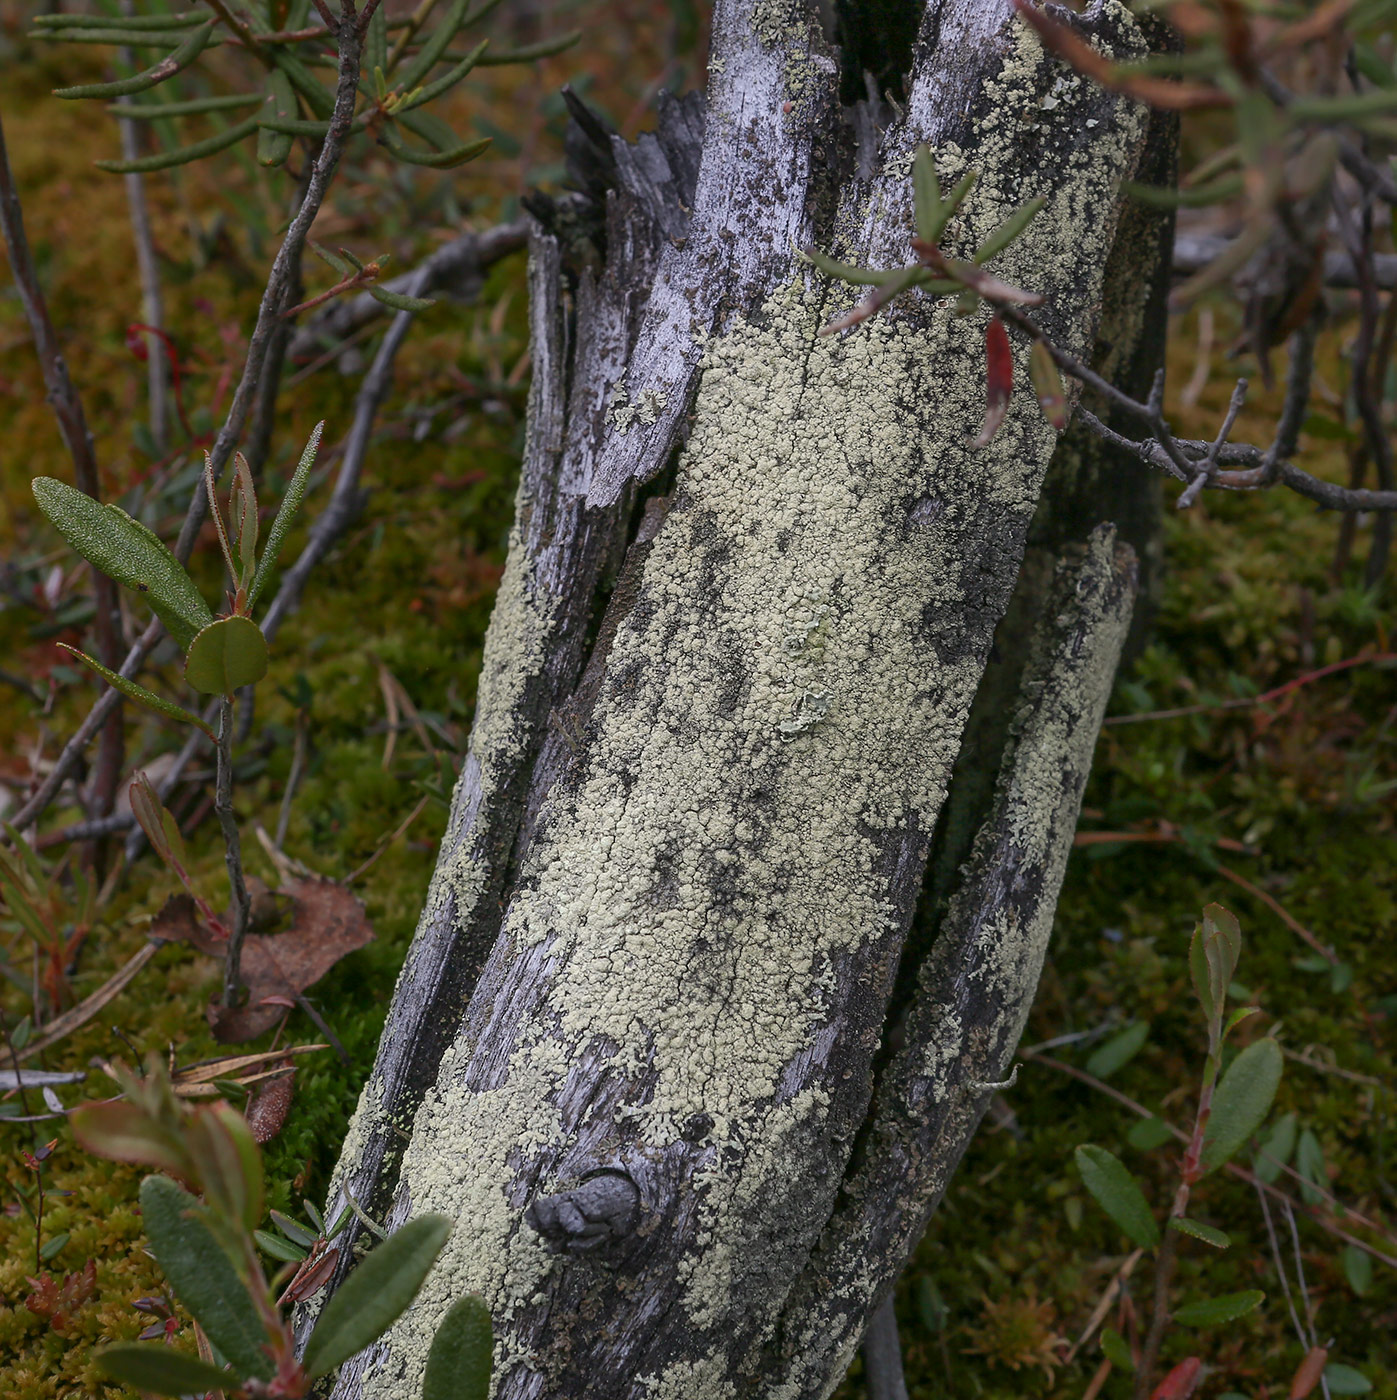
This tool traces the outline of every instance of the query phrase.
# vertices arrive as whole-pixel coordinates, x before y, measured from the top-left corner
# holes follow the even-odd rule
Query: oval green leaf
[[[114,1344],[99,1351],[95,1358],[99,1367],[114,1379],[136,1390],[170,1396],[199,1395],[229,1387],[230,1374],[190,1355],[157,1345],[132,1344]]]
[[[1264,1299],[1265,1293],[1259,1290],[1251,1290],[1186,1305],[1174,1313],[1174,1320],[1184,1326],[1206,1327],[1219,1325],[1236,1320],[1257,1308]]]
[[[118,582],[145,594],[151,605],[182,650],[187,650],[198,631],[214,620],[212,612],[182,565],[154,533],[115,506],[100,504],[85,493],[53,478],[35,478],[32,488],[36,503],[69,545],[86,560]]]
[[[1373,1274],[1371,1257],[1367,1251],[1355,1245],[1347,1245],[1342,1253],[1342,1262],[1346,1278],[1352,1291],[1359,1296],[1365,1295],[1371,1290]]]
[[[303,1262],[308,1256],[307,1251],[278,1236],[259,1229],[252,1232],[258,1246],[264,1253],[281,1262],[296,1263]]]
[[[1172,1217],[1169,1222],[1169,1227],[1220,1249],[1229,1248],[1231,1242],[1230,1238],[1224,1231],[1187,1217]]]
[[[380,1337],[409,1305],[451,1233],[452,1222],[443,1215],[426,1215],[408,1222],[365,1257],[325,1306],[306,1346],[303,1362],[306,1371],[312,1378],[328,1373]]]
[[[1097,1078],[1105,1079],[1120,1069],[1134,1057],[1144,1045],[1149,1035],[1150,1025],[1148,1021],[1140,1021],[1133,1024],[1104,1043],[1091,1055],[1086,1064],[1086,1070]]]
[[[1161,1239],[1159,1229],[1140,1188],[1124,1164],[1111,1153],[1097,1146],[1088,1144],[1077,1147],[1075,1154],[1076,1165],[1086,1187],[1110,1217],[1138,1247],[1149,1249],[1156,1247]]]
[[[214,1345],[229,1360],[240,1380],[253,1376],[268,1381],[275,1371],[265,1347],[266,1335],[254,1303],[228,1257],[202,1217],[203,1209],[195,1198],[168,1178],[154,1176],[144,1179],[140,1191],[143,1222],[154,1255],[179,1301],[194,1315]]]
[[[1118,1368],[1128,1374],[1134,1372],[1135,1364],[1128,1344],[1122,1335],[1110,1326],[1102,1329],[1100,1342],[1102,1353]]]
[[[1129,1145],[1139,1150],[1151,1150],[1171,1141],[1174,1136],[1168,1124],[1158,1117],[1152,1116],[1136,1122],[1126,1134]]]
[[[203,719],[173,702],[166,700],[136,683],[107,668],[92,658],[65,643],[59,642],[59,646],[92,669],[125,697],[166,717],[190,724],[204,732],[211,740],[217,740],[214,731]]]
[[[493,1354],[493,1340],[490,1314],[484,1300],[477,1295],[467,1295],[452,1305],[434,1336],[427,1361],[421,1400],[486,1400],[489,1391]]]
[[[1203,1146],[1201,1162],[1204,1174],[1219,1168],[1232,1158],[1259,1128],[1269,1112],[1282,1075],[1283,1057],[1278,1041],[1268,1037],[1257,1041],[1240,1052],[1224,1074],[1215,1091]]]
[[[54,96],[67,99],[98,98],[122,96],[149,89],[164,81],[190,64],[202,51],[212,34],[217,22],[216,17],[210,17],[196,29],[184,43],[172,53],[149,68],[128,78],[110,82],[83,85],[54,90]]]
[[[265,638],[260,629],[249,617],[231,616],[215,621],[198,633],[189,648],[184,673],[190,684],[203,693],[229,695],[242,686],[254,683],[266,675],[268,651]]]
[[[1372,1382],[1358,1370],[1342,1363],[1329,1363],[1324,1369],[1324,1379],[1328,1386],[1331,1395],[1360,1395],[1370,1393],[1373,1389]]]

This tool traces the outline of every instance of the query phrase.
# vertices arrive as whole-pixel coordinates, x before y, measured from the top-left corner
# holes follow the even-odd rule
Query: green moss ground
[[[1201,1052],[1182,956],[1199,908],[1215,898],[1239,914],[1247,943],[1238,977],[1266,1013],[1247,1029],[1359,1079],[1288,1062],[1279,1105],[1316,1133],[1335,1193],[1370,1218],[1387,1219],[1394,1203],[1386,1163],[1392,1080],[1397,984],[1389,948],[1397,886],[1392,793],[1397,707],[1391,672],[1368,666],[1314,683],[1280,706],[1107,729],[1099,747],[1084,830],[1172,823],[1188,839],[1171,844],[1085,848],[1073,856],[1028,1043],[1140,1017],[1152,1026],[1145,1048],[1110,1079],[1119,1090],[1183,1123]],[[251,739],[240,753],[239,816],[273,830],[289,773],[298,706],[309,710],[310,762],[293,802],[285,849],[325,875],[346,877],[401,823],[463,746],[522,438],[525,333],[522,259],[497,268],[475,307],[442,306],[422,318],[405,348],[364,482],[372,491],[364,517],[313,579],[304,607],[278,637]],[[1079,1397],[1100,1358],[1093,1346],[1064,1367],[1054,1337],[1076,1338],[1127,1246],[1083,1192],[1071,1164],[1073,1146],[1090,1140],[1125,1156],[1163,1211],[1171,1186],[1168,1151],[1137,1152],[1125,1143],[1132,1116],[1101,1093],[1033,1064],[1006,1099],[1014,1121],[980,1134],[898,1293],[913,1397]],[[1336,522],[1289,498],[1212,499],[1171,523],[1169,585],[1153,646],[1116,690],[1114,715],[1251,694],[1366,648],[1388,650],[1389,601],[1328,580]],[[143,374],[124,347],[124,326],[138,314],[121,181],[90,175],[91,156],[110,153],[115,134],[94,109],[48,101],[54,58],[16,45],[11,11],[1,9],[0,104],[37,254],[94,429],[109,491],[122,491],[150,468],[129,429],[143,410]],[[97,1293],[60,1336],[26,1308],[35,1230],[16,1205],[0,1216],[0,1394],[22,1400],[122,1395],[92,1368],[94,1343],[133,1336],[149,1321],[131,1302],[160,1290],[134,1205],[140,1173],[85,1157],[58,1124],[0,1125],[0,1169],[8,1188],[32,1180],[19,1152],[59,1136],[46,1174],[52,1187],[43,1238],[70,1237],[49,1267],[60,1274],[97,1260]],[[377,936],[315,987],[313,997],[351,1056],[346,1068],[328,1051],[302,1060],[288,1124],[266,1151],[272,1204],[284,1209],[322,1192],[420,905],[446,809],[434,799],[357,884]],[[150,186],[166,268],[169,318],[189,358],[196,429],[234,338],[250,324],[271,199],[253,170],[235,166],[218,187],[206,171]],[[1214,1367],[1202,1395],[1281,1396],[1299,1354],[1280,1300],[1254,1193],[1234,1181],[1208,1180],[1193,1212],[1234,1235],[1227,1255],[1185,1244],[1179,1298],[1263,1287],[1264,1308],[1220,1333],[1174,1334],[1171,1358],[1193,1343]],[[67,472],[13,294],[0,291],[0,523],[18,591],[30,596],[55,562],[73,568],[31,505],[29,478]],[[7,598],[0,617],[4,669],[56,690],[50,709],[11,686],[0,686],[0,781],[20,789],[33,751],[53,755],[91,696],[53,644],[80,640],[83,579],[76,574],[47,612]],[[217,1053],[202,1014],[217,978],[209,960],[169,946],[101,1017],[42,1057],[46,1069],[86,1068],[94,1058],[169,1048],[181,1064]],[[486,192],[480,223],[557,156],[542,117],[518,117],[524,136],[457,186],[430,176],[403,189],[385,228],[374,170],[351,170],[318,235],[365,252],[412,253],[412,228],[440,220],[458,188]],[[1303,1218],[1299,1236],[1319,1333],[1388,1400],[1396,1394],[1397,1286],[1382,1264],[1359,1293],[1330,1234]],[[75,992],[86,995],[136,950],[172,881],[149,855],[123,878],[81,957]],[[324,416],[331,446],[347,426],[355,381],[325,370],[288,397],[268,478],[275,495],[312,423]],[[1347,986],[1300,966],[1309,951],[1270,909],[1217,873],[1208,842],[1243,839],[1260,854],[1223,853],[1224,863],[1280,901],[1353,969]],[[643,24],[600,56],[598,87],[622,116],[642,84],[626,66],[648,42]],[[386,768],[382,664],[428,724],[429,745],[405,728]],[[180,735],[128,711],[130,755],[143,764],[178,746]],[[196,871],[214,894],[223,892],[215,824],[204,816],[189,836]],[[1229,386],[1221,365],[1186,431],[1210,433]],[[494,77],[477,114],[510,110],[507,79]],[[182,512],[185,486],[173,483],[160,500],[166,526]],[[23,936],[0,924],[13,963],[28,968]],[[211,596],[217,571],[205,540],[197,570]],[[11,1022],[29,1009],[19,988],[0,994]],[[577,70],[561,67],[529,80],[531,95]],[[1264,435],[1262,400],[1238,437]],[[252,871],[273,877],[259,846],[247,841]],[[303,1017],[287,1029],[293,1042],[319,1038]],[[96,1097],[110,1082],[95,1069],[81,1090]],[[178,674],[167,658],[156,672],[176,695]],[[1056,1052],[1081,1066],[1095,1045]],[[1193,366],[1185,346],[1173,376],[1182,383]],[[1115,1375],[1103,1394],[1119,1400],[1129,1388]],[[1143,1267],[1131,1295],[1148,1305]],[[862,1393],[856,1369],[842,1395]]]

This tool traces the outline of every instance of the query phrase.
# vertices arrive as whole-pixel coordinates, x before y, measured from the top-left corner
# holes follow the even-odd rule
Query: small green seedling
[[[249,614],[267,582],[293,518],[303,498],[324,423],[315,427],[272,525],[265,548],[258,559],[258,507],[251,472],[242,453],[237,454],[230,506],[233,529],[231,540],[217,499],[210,461],[206,453],[205,484],[219,542],[234,587],[228,612],[216,618],[186,570],[154,532],[114,505],[98,503],[84,493],[53,478],[37,477],[32,488],[38,506],[68,543],[92,565],[143,596],[185,654],[185,677],[197,692],[226,696],[266,675],[268,652],[265,636]],[[64,646],[126,697],[162,715],[196,726],[212,739],[217,736],[201,717],[110,670],[86,653]]]
[[[916,261],[897,269],[873,269],[842,263],[809,248],[800,256],[827,275],[854,285],[873,287],[872,291],[852,309],[823,328],[820,335],[835,334],[868,320],[902,293],[916,288],[934,295],[958,294],[957,315],[974,314],[983,298],[992,305],[1038,306],[1044,297],[1005,282],[984,271],[982,267],[1019,238],[1047,201],[1041,195],[1032,199],[1004,219],[976,249],[970,261],[947,256],[940,245],[947,225],[975,184],[977,173],[970,170],[943,196],[932,152],[924,145],[918,148],[912,166],[915,235],[910,242]],[[990,442],[1006,414],[1012,385],[1012,359],[1004,322],[996,311],[986,329],[987,401],[985,420],[971,446],[981,448]],[[1030,373],[1038,400],[1050,424],[1060,432],[1066,425],[1066,398],[1057,368],[1045,346],[1035,341]]]
[[[277,1285],[300,1264],[291,1259],[271,1282],[264,1276],[257,1245],[276,1238],[257,1229],[264,1203],[262,1158],[244,1117],[224,1101],[192,1108],[175,1097],[163,1066],[152,1056],[142,1077],[118,1070],[125,1098],[79,1108],[72,1117],[75,1136],[85,1148],[104,1157],[154,1166],[182,1179],[197,1195],[166,1176],[148,1176],[140,1188],[142,1219],[152,1252],[175,1296],[197,1323],[202,1344],[199,1358],[161,1345],[119,1344],[102,1348],[96,1362],[112,1378],[141,1391],[174,1396],[220,1391],[231,1400],[306,1397],[313,1384],[382,1336],[410,1304],[451,1234],[452,1222],[442,1215],[424,1215],[404,1223],[358,1263],[321,1312],[300,1359],[296,1357],[291,1329],[281,1309],[295,1296],[276,1297]],[[484,1301],[473,1294],[455,1302],[437,1329],[428,1357],[422,1400],[485,1400],[490,1384],[493,1344],[490,1315]],[[315,1236],[274,1211],[273,1220],[289,1240]],[[311,1210],[324,1239],[323,1220]]]

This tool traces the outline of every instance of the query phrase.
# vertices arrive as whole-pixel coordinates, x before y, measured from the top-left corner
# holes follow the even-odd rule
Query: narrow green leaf
[[[1236,1154],[1259,1128],[1269,1112],[1282,1075],[1283,1059],[1279,1044],[1272,1038],[1264,1038],[1243,1049],[1232,1062],[1215,1090],[1202,1150],[1201,1165],[1205,1174],[1222,1166]]]
[[[239,450],[235,457],[235,472],[230,504],[230,514],[234,537],[234,546],[239,566],[237,577],[239,587],[248,587],[255,573],[259,522],[256,490],[249,465],[244,455]]]
[[[130,77],[112,82],[89,84],[55,90],[54,95],[64,99],[103,98],[127,95],[151,88],[187,67],[200,54],[212,35],[217,20],[210,19],[201,24],[178,49],[151,67]]]
[[[1206,207],[1239,197],[1244,191],[1244,180],[1238,175],[1225,175],[1209,182],[1185,189],[1154,186],[1130,180],[1123,182],[1122,191],[1137,202],[1159,208],[1185,208]]]
[[[1224,1026],[1222,1034],[1224,1040],[1236,1026],[1243,1021],[1260,1012],[1261,1008],[1257,1006],[1245,1006],[1232,1010]]]
[[[1287,115],[1298,121],[1310,121],[1320,123],[1351,121],[1397,110],[1397,87],[1388,86],[1357,93],[1352,93],[1331,97],[1298,97],[1287,106]]]
[[[204,1219],[205,1212],[194,1197],[165,1177],[151,1176],[144,1179],[140,1191],[143,1223],[155,1257],[180,1302],[193,1314],[218,1350],[228,1358],[240,1378],[270,1379],[275,1369],[265,1347],[267,1337],[252,1297]]]
[[[151,692],[138,684],[110,670],[92,658],[65,643],[57,643],[60,647],[92,669],[125,697],[166,717],[195,726],[216,742],[215,732],[201,717],[186,709]]]
[[[343,280],[352,277],[356,269],[342,253],[335,253],[315,242],[308,240],[308,244],[315,256],[332,268]]]
[[[39,477],[31,485],[38,506],[71,547],[114,580],[144,594],[181,649],[186,649],[198,631],[214,619],[209,607],[181,564],[154,533],[115,506],[99,504],[85,493],[55,479]]]
[[[1086,1070],[1099,1079],[1106,1079],[1119,1070],[1134,1057],[1146,1042],[1150,1028],[1149,1022],[1141,1021],[1133,1024],[1103,1043],[1086,1061]]]
[[[198,634],[189,649],[185,667],[185,677],[201,693],[229,695],[244,685],[253,684],[265,676],[268,662],[267,644],[260,628],[249,617],[236,615],[216,620]]]
[[[307,66],[285,46],[277,46],[273,54],[273,63],[288,76],[296,90],[306,101],[311,110],[318,118],[327,119],[332,115],[334,107],[334,96],[324,85],[317,81]]]
[[[308,1248],[316,1243],[317,1237],[315,1233],[307,1229],[295,1220],[276,1210],[270,1210],[269,1215],[271,1220],[281,1232],[294,1242]]]
[[[1125,1165],[1107,1150],[1090,1144],[1077,1147],[1074,1154],[1077,1168],[1085,1186],[1110,1217],[1137,1246],[1147,1249],[1154,1249],[1160,1243],[1160,1231],[1141,1189]]]
[[[1359,1296],[1364,1296],[1370,1291],[1373,1274],[1371,1257],[1368,1252],[1354,1245],[1347,1245],[1342,1253],[1342,1262],[1346,1278],[1352,1291]]]
[[[379,143],[397,159],[409,164],[440,169],[452,168],[476,158],[491,144],[492,138],[485,137],[465,143],[451,150],[438,152],[421,152],[408,147],[384,131],[379,138]]]
[[[259,130],[293,138],[299,136],[320,139],[327,135],[329,130],[329,122],[325,120],[309,120],[297,118],[281,119],[263,112],[258,119]],[[350,126],[350,134],[363,129],[365,123],[357,122]]]
[[[282,69],[274,67],[268,74],[262,116],[284,122],[295,120],[298,112],[294,89],[288,76]],[[259,128],[257,159],[259,164],[268,167],[278,167],[284,164],[290,155],[294,142],[294,136],[280,130],[272,130],[264,125]]]
[[[443,1215],[424,1215],[405,1224],[361,1261],[325,1306],[307,1343],[303,1361],[307,1374],[313,1377],[324,1375],[366,1347],[386,1331],[411,1302],[451,1233],[452,1223]]]
[[[230,110],[256,105],[263,100],[255,94],[231,94],[182,101],[120,104],[111,104],[106,109],[109,114],[127,120],[147,121]]]
[[[1363,76],[1382,87],[1391,88],[1397,85],[1397,73],[1391,63],[1384,59],[1373,45],[1361,39],[1355,42],[1351,51],[1355,65]]]
[[[937,210],[935,216],[928,224],[932,235],[923,241],[935,244],[939,242],[949,221],[976,181],[978,172],[968,171],[952,188]]]
[[[470,0],[453,0],[442,21],[427,40],[418,54],[407,67],[398,74],[395,85],[402,91],[409,92],[423,83],[461,27],[467,16]]]
[[[40,1251],[41,1260],[45,1262],[51,1261],[67,1244],[70,1238],[70,1232],[64,1232],[53,1237],[43,1245]]]
[[[1323,1186],[1327,1188],[1328,1180],[1322,1148],[1315,1133],[1307,1128],[1301,1132],[1297,1145],[1295,1169],[1302,1178],[1301,1189],[1302,1200],[1308,1205],[1321,1205],[1326,1196],[1316,1187]]]
[[[1358,1370],[1342,1363],[1332,1362],[1325,1366],[1324,1379],[1332,1395],[1360,1395],[1370,1393],[1373,1389],[1372,1383]]]
[[[149,173],[190,163],[221,151],[237,143],[257,130],[259,123],[258,116],[252,116],[241,122],[199,142],[129,161],[99,160],[93,163],[99,168],[110,173]]]
[[[326,1234],[325,1220],[318,1206],[308,1198],[303,1198],[302,1204],[307,1217],[312,1223],[318,1233],[322,1236]]]
[[[267,541],[249,593],[248,604],[249,609],[253,606],[265,585],[271,570],[276,564],[285,536],[305,494],[309,477],[324,427],[323,421],[315,425],[268,534]]]
[[[1283,1166],[1288,1163],[1296,1145],[1298,1117],[1292,1112],[1284,1115],[1274,1124],[1267,1135],[1261,1139],[1258,1152],[1253,1163],[1254,1174],[1263,1182],[1274,1183],[1280,1175]]]
[[[403,103],[395,115],[413,110],[442,96],[466,77],[479,61],[490,42],[487,38],[479,43],[441,77],[414,91],[407,89],[411,94]]]
[[[1240,958],[1242,943],[1238,921],[1232,913],[1215,902],[1204,907],[1203,918],[1204,948],[1213,976],[1214,986],[1218,988],[1218,1002],[1221,1003],[1232,980]]]
[[[102,16],[101,23],[118,29],[145,30],[186,29],[210,22],[208,13],[202,9],[183,12],[152,16]],[[86,27],[94,23],[94,16],[87,14],[40,14],[30,21],[39,29],[54,30]]]
[[[1265,1298],[1264,1291],[1251,1290],[1185,1305],[1174,1313],[1174,1320],[1184,1326],[1201,1327],[1217,1326],[1236,1320],[1257,1308]]]
[[[467,1295],[452,1305],[435,1334],[428,1355],[421,1400],[486,1400],[490,1387],[493,1353],[491,1318],[484,1300],[476,1295]]]
[[[1104,1327],[1100,1339],[1102,1353],[1118,1368],[1128,1374],[1133,1373],[1135,1364],[1128,1344],[1120,1333],[1111,1327]]]
[[[480,58],[480,66],[503,66],[532,61],[560,53],[576,44],[582,36],[582,30],[571,30],[555,37],[512,49],[497,49],[489,51]]]
[[[840,262],[829,257],[815,249],[797,250],[798,256],[832,278],[854,285],[865,285],[880,286],[903,274],[907,269],[870,269]]]
[[[218,1101],[194,1115],[186,1130],[186,1143],[196,1169],[198,1184],[208,1204],[224,1218],[239,1222],[247,1230],[254,1228],[262,1218],[264,1202],[264,1179],[261,1155],[246,1119],[230,1104]]]
[[[172,1396],[197,1395],[230,1387],[231,1374],[188,1354],[162,1346],[131,1343],[110,1345],[98,1351],[95,1357],[99,1368],[114,1379],[137,1390]]]
[[[1218,1249],[1227,1249],[1231,1243],[1230,1237],[1224,1231],[1187,1217],[1172,1217],[1169,1222],[1169,1227],[1206,1243]]]
[[[387,16],[385,7],[380,4],[371,16],[365,37],[363,52],[363,63],[371,74],[376,68],[381,73],[387,65]]]
[[[939,181],[934,158],[929,148],[923,144],[918,147],[913,162],[914,221],[918,237],[927,243],[934,243],[938,237],[936,221],[941,205]]]
[[[401,311],[420,312],[432,308],[436,303],[434,299],[414,297],[390,291],[386,289],[371,286],[367,289],[371,297],[390,308]]]
[[[1046,196],[1036,196],[1005,219],[976,250],[973,260],[978,266],[986,263],[996,256],[1021,235],[1031,221],[1046,203]]]
[[[38,30],[30,32],[26,37],[36,40],[107,46],[121,45],[130,49],[170,49],[172,45],[177,45],[186,37],[182,27],[170,27],[163,30],[131,30],[113,26],[110,17],[89,17],[90,28],[71,28],[61,32]]]
[[[280,1237],[269,1232],[258,1229],[253,1232],[253,1236],[259,1247],[269,1256],[282,1262],[295,1263],[303,1262],[308,1256],[307,1250],[299,1247]]]

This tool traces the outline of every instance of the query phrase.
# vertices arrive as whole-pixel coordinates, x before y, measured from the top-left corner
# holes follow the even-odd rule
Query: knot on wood
[[[538,1198],[525,1211],[525,1220],[542,1236],[549,1247],[558,1252],[588,1252],[630,1235],[636,1224],[640,1208],[640,1192],[635,1183],[624,1173],[606,1170],[589,1177],[574,1189]]]

